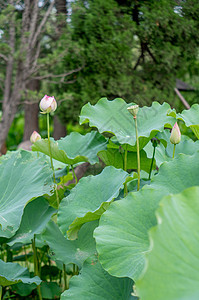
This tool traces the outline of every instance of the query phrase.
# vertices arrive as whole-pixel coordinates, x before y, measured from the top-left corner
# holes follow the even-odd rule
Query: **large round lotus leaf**
[[[30,284],[34,283],[38,285],[42,282],[41,281],[38,276],[36,276],[32,278],[30,278],[30,275],[28,269],[23,267],[16,263],[11,263],[9,262],[7,263],[1,260],[0,261],[0,285],[2,286],[6,286],[14,284],[18,282],[22,282],[25,283]]]
[[[164,191],[164,194],[167,195],[170,193],[178,193],[189,187],[199,185],[199,152],[197,152],[191,156],[183,154],[179,154],[175,159],[173,159],[169,162],[165,162],[161,165],[160,170],[158,175],[153,178],[151,182],[151,186],[157,190]]]
[[[88,259],[84,264],[80,275],[74,277],[70,280],[69,289],[64,292],[61,296],[60,300],[89,300],[93,299],[98,300],[117,300],[121,299],[130,300],[136,299],[131,294],[133,291],[133,281],[128,278],[119,278],[113,277],[106,272],[101,266],[99,262],[97,261],[96,257]]]
[[[96,252],[96,248],[95,241],[93,237],[93,231],[96,227],[98,225],[98,221],[91,222],[83,225],[79,232],[78,239],[74,241],[67,240],[63,235],[58,227],[55,223],[51,221],[47,226],[45,231],[42,236],[45,241],[49,246],[52,252],[54,253],[53,258],[57,260],[61,261],[66,265],[72,263],[77,264],[81,268],[84,261]]]
[[[21,151],[15,152],[4,159],[0,165],[0,183],[1,181],[0,190],[0,225],[2,226],[2,230],[8,229],[13,235],[19,227],[24,208],[28,201],[32,200],[37,197],[41,196],[45,194],[50,194],[53,185],[52,178],[52,174],[51,170],[48,165],[42,158],[38,159],[35,156],[35,154],[27,151]]]
[[[65,234],[67,230],[68,238],[73,239],[77,238],[77,234],[82,225],[87,222],[99,219],[102,214],[107,208],[112,200],[118,196],[120,190],[123,186],[123,184],[128,175],[128,173],[120,169],[117,169],[111,166],[105,168],[99,175],[93,176],[89,176],[81,179],[74,189],[71,191],[70,195],[65,198],[61,201],[58,213],[58,223],[62,232]]]
[[[122,153],[117,149],[109,149],[107,150],[103,150],[98,153],[99,158],[108,166],[112,165],[116,168],[124,169],[124,153]],[[148,158],[145,151],[141,149],[140,153],[140,157],[141,169],[149,173],[152,161],[152,159]],[[135,152],[129,152],[128,150],[127,157],[127,169],[137,169],[137,153]],[[154,160],[153,167],[154,170],[156,166],[156,165]]]
[[[186,188],[199,185],[199,154],[198,152],[191,156],[180,154],[179,157],[169,162],[163,163],[160,168],[158,175],[154,176],[150,186],[144,186],[142,190],[136,193],[130,193],[128,197],[119,201],[112,203],[108,210],[101,217],[99,227],[95,230],[94,235],[96,239],[97,249],[99,253],[99,258],[102,265],[111,275],[122,277],[128,276],[134,280],[138,279],[144,267],[144,258],[143,254],[148,250],[149,245],[149,241],[147,232],[150,227],[156,225],[155,210],[162,197],[171,193],[175,194],[181,192]]]
[[[142,279],[139,280],[136,285],[138,293],[141,299],[146,300],[154,300],[154,298],[160,300],[182,300],[199,299],[199,230],[198,232],[199,224],[199,187],[192,187],[177,195],[171,195],[164,198],[160,203],[160,207],[157,212],[157,217],[158,225],[150,230],[151,250],[147,256],[148,260],[146,271]]]
[[[118,98],[112,101],[107,100],[106,98],[101,98],[97,104],[92,106],[90,103],[87,104],[82,108],[80,116],[80,124],[89,122],[89,125],[93,127],[97,127],[100,133],[109,132],[115,135],[120,143],[123,144],[127,143],[133,146],[136,144],[135,124],[132,116],[126,108],[130,106],[122,99]],[[143,148],[152,137],[154,137],[157,132],[163,130],[165,125],[172,127],[175,121],[174,117],[167,116],[167,113],[170,108],[169,104],[165,103],[161,105],[154,101],[151,107],[144,107],[140,108],[137,116],[138,124],[138,131],[140,143]]]
[[[52,215],[56,211],[54,208],[50,207],[47,201],[42,197],[40,197],[28,203],[24,210],[24,211],[19,229],[16,233],[8,242],[9,245],[12,245],[16,243],[21,243],[23,244],[30,243],[34,236],[34,234],[40,234],[44,229],[46,225],[50,219]]]
[[[149,246],[148,231],[151,227],[155,225],[156,221],[154,213],[162,196],[162,192],[153,190],[149,186],[147,188],[135,193],[131,193],[124,199],[112,203],[108,210],[101,217],[99,225],[94,232],[94,238],[95,236],[100,261],[104,269],[108,271],[111,275],[121,277],[129,277],[135,280],[139,277],[144,267],[145,261],[144,253],[148,250]]]
[[[186,126],[191,128],[191,129],[199,140],[199,106],[198,104],[194,104],[189,110],[185,110],[180,114],[177,115],[177,118],[183,120],[185,122]]]
[[[66,164],[72,165],[81,162],[89,162],[93,164],[100,161],[97,156],[98,151],[106,149],[107,141],[102,135],[95,131],[90,132],[85,135],[82,135],[77,132],[72,132],[71,134],[60,140],[55,142],[52,138],[50,142],[51,146],[51,153],[53,158],[57,160]],[[43,139],[34,143],[31,150],[41,152],[49,156],[49,145],[47,139]]]

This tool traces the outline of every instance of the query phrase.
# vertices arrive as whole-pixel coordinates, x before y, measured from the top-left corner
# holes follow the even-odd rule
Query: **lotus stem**
[[[75,184],[79,183],[78,182],[77,177],[75,173],[75,171],[73,165],[71,165],[72,173],[73,171],[73,176],[75,180]]]
[[[138,131],[137,120],[137,116],[134,116],[135,126],[136,134],[137,150],[137,164],[138,180],[137,191],[139,191],[140,187],[140,159],[139,144]]]
[[[152,179],[151,178],[151,175],[153,167],[154,160],[155,156],[156,145],[153,144],[154,149],[153,150],[153,154],[150,168],[149,176],[148,180]]]
[[[38,264],[37,255],[37,251],[35,243],[35,234],[32,240],[33,257],[34,261],[34,272],[35,276],[38,276],[39,278]],[[40,290],[40,285],[37,286],[38,297],[39,295],[39,300],[42,300],[41,289]]]
[[[174,158],[176,146],[176,144],[174,144],[173,153],[173,157],[171,158]]]
[[[59,199],[57,189],[56,181],[55,176],[55,172],[53,164],[51,149],[50,138],[50,130],[49,117],[49,113],[47,113],[47,125],[48,139],[48,143],[49,151],[51,166],[53,173],[54,188],[56,196],[57,204],[59,209]]]
[[[127,171],[127,157],[128,153],[127,148],[127,144],[124,150],[125,151],[124,154],[124,171]],[[127,184],[126,182],[124,185],[124,197],[127,196],[128,193]]]

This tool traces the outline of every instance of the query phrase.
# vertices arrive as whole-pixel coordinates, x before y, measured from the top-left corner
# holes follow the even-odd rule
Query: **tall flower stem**
[[[176,144],[174,144],[173,153],[173,158],[174,158],[176,146]]]
[[[139,146],[138,131],[137,120],[137,116],[134,116],[135,126],[136,134],[137,150],[137,164],[138,180],[137,191],[139,191],[140,187],[140,155]]]
[[[2,286],[0,286],[0,300],[2,299]]]
[[[67,283],[67,279],[66,270],[65,264],[63,264],[63,270],[64,284],[64,290],[68,289],[69,288]]]
[[[47,125],[48,139],[48,143],[49,151],[51,166],[53,173],[54,188],[56,196],[57,204],[59,208],[59,199],[57,189],[56,181],[55,176],[55,172],[53,164],[52,155],[51,149],[50,138],[50,128],[49,117],[49,113],[47,113]]]
[[[124,171],[127,171],[127,157],[128,153],[127,148],[127,144],[124,150],[125,151],[124,154]],[[124,185],[124,197],[127,196],[128,193],[127,184],[126,182]]]
[[[73,176],[75,180],[76,185],[78,182],[77,177],[75,173],[75,171],[73,165],[71,165],[72,173],[73,171]]]
[[[153,167],[154,160],[155,156],[155,152],[157,144],[157,143],[155,140],[153,143],[154,150],[153,148],[153,154],[150,168],[149,176],[148,180],[152,179],[151,178],[151,175]]]
[[[38,264],[37,255],[37,251],[35,243],[35,234],[32,240],[33,257],[34,261],[34,272],[35,276],[39,276]],[[37,288],[39,299],[40,300],[42,300],[41,289],[40,290],[40,285],[38,285]]]

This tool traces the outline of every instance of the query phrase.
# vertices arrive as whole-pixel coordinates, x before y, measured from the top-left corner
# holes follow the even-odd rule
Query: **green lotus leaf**
[[[58,223],[62,232],[65,234],[67,230],[68,239],[76,239],[79,230],[84,223],[87,222],[99,219],[102,214],[109,206],[111,201],[118,196],[120,190],[123,186],[123,184],[128,175],[128,173],[120,169],[116,169],[111,166],[105,168],[99,175],[95,176],[89,176],[81,179],[78,184],[73,189],[69,195],[61,201],[58,213]]]
[[[96,239],[96,245],[99,255],[99,259],[103,267],[112,275],[120,277],[128,276],[135,281],[139,278],[144,267],[144,253],[149,249],[149,241],[147,232],[149,228],[156,225],[155,212],[157,206],[159,202],[165,195],[178,193],[189,187],[195,186],[199,186],[199,151],[192,156],[179,154],[178,158],[172,160],[172,161],[163,163],[160,167],[159,174],[153,177],[150,186],[145,185],[138,193],[131,193],[124,199],[114,202],[102,216],[100,220],[99,227],[95,230],[94,235]]]
[[[42,282],[41,285],[41,290],[42,298],[47,299],[58,299],[60,297],[61,293],[61,289],[59,285],[55,282]]]
[[[14,284],[18,282],[21,282],[29,284],[36,283],[34,284],[38,285],[42,282],[41,281],[38,276],[31,278],[30,277],[28,269],[23,267],[16,263],[7,262],[9,263],[7,263],[1,260],[0,261],[0,285],[2,286],[6,286]]]
[[[35,198],[36,198],[45,194],[50,194],[52,189],[53,182],[52,181],[52,174],[51,170],[46,162],[41,158],[36,158],[34,153],[33,153],[24,150],[15,152],[6,159],[4,159],[0,165],[0,179],[1,183],[0,190],[0,223],[3,231],[7,229],[10,231],[10,236],[13,236],[16,231],[19,227],[24,208],[27,203]]]
[[[193,104],[189,110],[183,110],[183,112],[182,113],[177,115],[177,118],[184,121],[186,126],[191,128],[191,129],[199,140],[199,106],[198,104]]]
[[[198,285],[199,277],[199,233],[197,229],[199,226],[199,221],[198,217],[199,213],[199,187],[193,187],[184,191],[180,194],[167,196],[160,202],[160,206],[157,212],[157,217],[158,225],[150,230],[151,249],[147,256],[147,262],[148,260],[146,271],[142,278],[138,281],[136,285],[138,293],[141,299],[150,300],[154,300],[154,295],[157,300],[180,300],[199,299],[199,289]]]
[[[111,165],[117,168],[123,169],[124,165],[124,153],[122,154],[119,150],[115,149],[110,149],[106,150],[103,150],[99,152],[98,153],[99,158],[105,163],[105,165],[109,166]],[[141,170],[145,170],[149,174],[152,161],[152,159],[148,158],[145,151],[141,149],[140,154]],[[137,153],[135,152],[129,152],[128,150],[127,157],[127,169],[137,169]],[[154,160],[153,167],[154,170],[156,166],[156,165]]]
[[[44,229],[51,217],[56,211],[54,208],[50,207],[47,201],[42,197],[40,197],[28,203],[24,210],[20,226],[15,235],[8,241],[8,245],[12,245],[16,243],[21,243],[23,244],[30,243],[34,236],[34,234],[40,234]]]
[[[156,138],[157,137],[161,142],[156,148],[155,153],[155,158],[157,166],[160,167],[161,164],[166,161],[170,161],[172,160],[174,145],[170,143],[170,132],[169,130],[165,130],[162,132],[157,134]],[[181,136],[181,141],[180,143],[176,145],[175,152],[175,158],[181,153],[187,154],[188,155],[192,155],[197,151],[199,150],[199,141],[194,142],[193,140],[188,137],[184,135]],[[151,158],[153,154],[153,147],[152,143],[148,143],[144,148],[145,152],[146,151],[148,159],[149,158]]]
[[[77,264],[81,268],[85,260],[96,252],[96,248],[95,241],[93,237],[93,231],[96,227],[98,225],[98,221],[94,221],[83,225],[79,232],[78,239],[74,241],[69,240],[64,237],[59,228],[54,222],[50,221],[45,231],[42,236],[45,241],[49,246],[51,250],[54,253],[53,258],[57,260],[61,261],[66,265],[72,263]]]
[[[113,277],[106,272],[101,266],[96,257],[90,257],[84,264],[80,275],[73,277],[70,282],[69,290],[66,290],[61,296],[60,300],[80,300],[78,299],[85,300],[89,300],[93,299],[98,300],[113,300],[120,299],[131,300],[136,299],[131,294],[133,291],[133,281],[128,278],[119,278]]]
[[[82,108],[80,116],[80,124],[88,123],[92,127],[97,127],[100,133],[106,132],[110,132],[116,136],[119,143],[124,144],[126,143],[135,147],[136,143],[135,125],[134,122],[133,117],[126,108],[130,106],[123,99],[119,98],[112,101],[107,100],[106,98],[101,98],[97,104],[92,106],[90,103],[87,104]],[[140,142],[140,150],[148,143],[148,141],[156,135],[158,131],[162,131],[165,125],[171,127],[172,127],[176,120],[173,117],[167,116],[167,113],[170,108],[169,104],[165,103],[161,105],[154,101],[151,107],[144,107],[140,108],[137,116],[139,140]]]
[[[85,135],[82,135],[77,132],[73,132],[69,135],[63,138],[58,141],[54,141],[51,137],[50,145],[51,143],[51,149],[52,157],[57,160],[63,163],[67,164],[72,165],[76,164],[80,162],[90,162],[92,165],[99,161],[97,155],[98,151],[106,149],[107,141],[102,135],[95,131],[90,132]],[[49,145],[47,139],[43,139],[34,143],[31,150],[41,152],[49,156]]]
[[[112,203],[108,210],[101,217],[99,225],[94,232],[94,236],[96,240],[98,255],[99,253],[99,259],[104,269],[108,271],[111,275],[119,277],[131,277],[134,281],[138,279],[145,265],[145,259],[144,254],[149,248],[148,230],[157,223],[154,212],[157,207],[159,202],[163,195],[161,191],[156,191],[148,187],[147,188],[135,193],[131,193],[124,199]]]

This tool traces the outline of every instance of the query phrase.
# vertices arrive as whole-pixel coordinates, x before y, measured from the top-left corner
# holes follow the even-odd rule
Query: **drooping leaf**
[[[21,282],[29,284],[36,283],[34,284],[38,285],[42,282],[41,281],[38,276],[31,278],[30,277],[28,269],[23,267],[16,263],[7,262],[9,263],[7,263],[1,260],[0,261],[0,285],[2,286],[6,286],[14,284],[18,282]]]
[[[14,152],[8,159],[4,159],[0,166],[0,179],[1,183],[0,190],[0,204],[1,208],[0,215],[0,224],[3,230],[8,229],[13,235],[19,227],[24,208],[27,202],[45,194],[50,194],[52,187],[53,182],[51,177],[52,173],[47,163],[46,164],[42,158],[36,158],[34,153],[23,151]]]
[[[121,153],[119,150],[115,149],[109,149],[107,150],[103,150],[98,153],[99,158],[108,166],[112,165],[116,168],[118,168],[123,169],[124,165],[124,153]],[[148,158],[147,157],[145,150],[141,150],[140,153],[141,170],[143,170],[149,173],[152,161],[152,159]],[[129,152],[128,150],[127,157],[127,169],[137,169],[137,153],[135,152]],[[153,170],[155,167],[155,160],[153,164]]]
[[[120,169],[116,169],[111,166],[105,168],[99,175],[93,176],[89,176],[81,179],[78,184],[71,192],[69,196],[63,199],[60,205],[58,213],[58,223],[62,232],[65,234],[67,230],[68,239],[73,239],[77,238],[78,231],[85,222],[87,222],[99,219],[101,215],[108,207],[113,199],[116,198],[119,193],[119,191],[123,186],[123,184],[128,175],[129,174]]]
[[[77,132],[73,132],[68,136],[58,141],[54,141],[53,139],[50,140],[52,157],[57,160],[66,164],[72,165],[76,164],[80,162],[89,162],[93,164],[99,161],[97,155],[98,151],[106,149],[107,140],[100,134],[95,131],[90,132],[85,135],[82,135]],[[31,150],[41,152],[49,156],[49,147],[47,139],[43,139],[34,143]]]
[[[30,284],[27,284],[20,282],[17,283],[12,285],[11,288],[13,291],[19,295],[24,297],[30,295],[33,290],[36,289],[36,285],[34,283]]]
[[[9,240],[8,245],[12,245],[16,243],[21,243],[23,244],[30,243],[34,236],[34,234],[40,234],[43,230],[53,214],[56,210],[49,206],[48,202],[42,197],[41,197],[32,201],[25,207],[20,226],[15,235]]]
[[[199,140],[199,106],[198,104],[194,104],[189,110],[185,110],[180,114],[177,115],[177,118],[182,120],[184,121],[186,126],[191,128],[191,129]]]
[[[97,127],[100,133],[109,132],[115,135],[120,143],[123,144],[127,143],[128,144],[134,146],[136,143],[135,127],[133,117],[128,111],[127,108],[129,105],[123,99],[119,98],[112,101],[107,100],[106,98],[101,98],[97,104],[92,106],[90,103],[87,104],[82,108],[80,118],[80,124],[89,122],[90,127]],[[151,138],[155,136],[158,131],[162,131],[165,125],[172,127],[175,121],[173,117],[167,115],[167,113],[170,108],[169,104],[165,103],[161,105],[154,101],[151,107],[144,107],[140,108],[137,116],[138,122],[138,130],[140,145],[141,150],[148,142]]]
[[[89,300],[93,299],[98,300],[113,300],[120,299],[131,300],[136,299],[131,294],[133,291],[133,281],[128,278],[119,278],[113,277],[106,272],[101,266],[96,257],[91,257],[84,263],[83,268],[80,275],[74,277],[70,280],[69,289],[64,292],[61,296],[61,300],[80,300],[78,299],[85,300]]]
[[[189,187],[195,186],[199,186],[199,153],[197,152],[192,156],[180,154],[178,158],[172,160],[172,161],[163,163],[160,168],[159,174],[153,177],[150,186],[144,186],[141,191],[134,193],[130,193],[127,198],[121,200],[113,203],[101,217],[99,227],[95,230],[94,235],[96,239],[96,246],[99,253],[99,258],[102,265],[111,275],[121,277],[128,276],[134,280],[138,279],[144,267],[144,258],[143,253],[147,251],[149,246],[149,241],[147,231],[150,227],[156,225],[155,210],[162,197],[169,194],[175,194],[180,192]],[[109,255],[115,253],[117,255]]]
[[[197,300],[199,297],[199,289],[198,285],[199,277],[199,234],[197,229],[199,226],[199,221],[198,217],[199,213],[199,187],[192,187],[177,195],[171,195],[164,198],[160,203],[160,207],[157,212],[157,217],[158,225],[150,230],[151,250],[147,256],[148,262],[146,272],[143,277],[136,285],[141,299],[151,300],[155,298],[159,300],[182,300],[180,299],[187,300],[192,299]]]
[[[72,263],[77,264],[81,268],[84,261],[89,257],[95,253],[96,251],[95,241],[93,237],[93,231],[96,227],[98,225],[98,221],[96,221],[83,225],[79,232],[78,239],[74,241],[69,240],[64,237],[59,228],[55,223],[51,221],[48,225],[45,232],[42,234],[43,238],[50,247],[51,251],[53,251],[54,255],[54,259],[62,261],[66,265]]]

